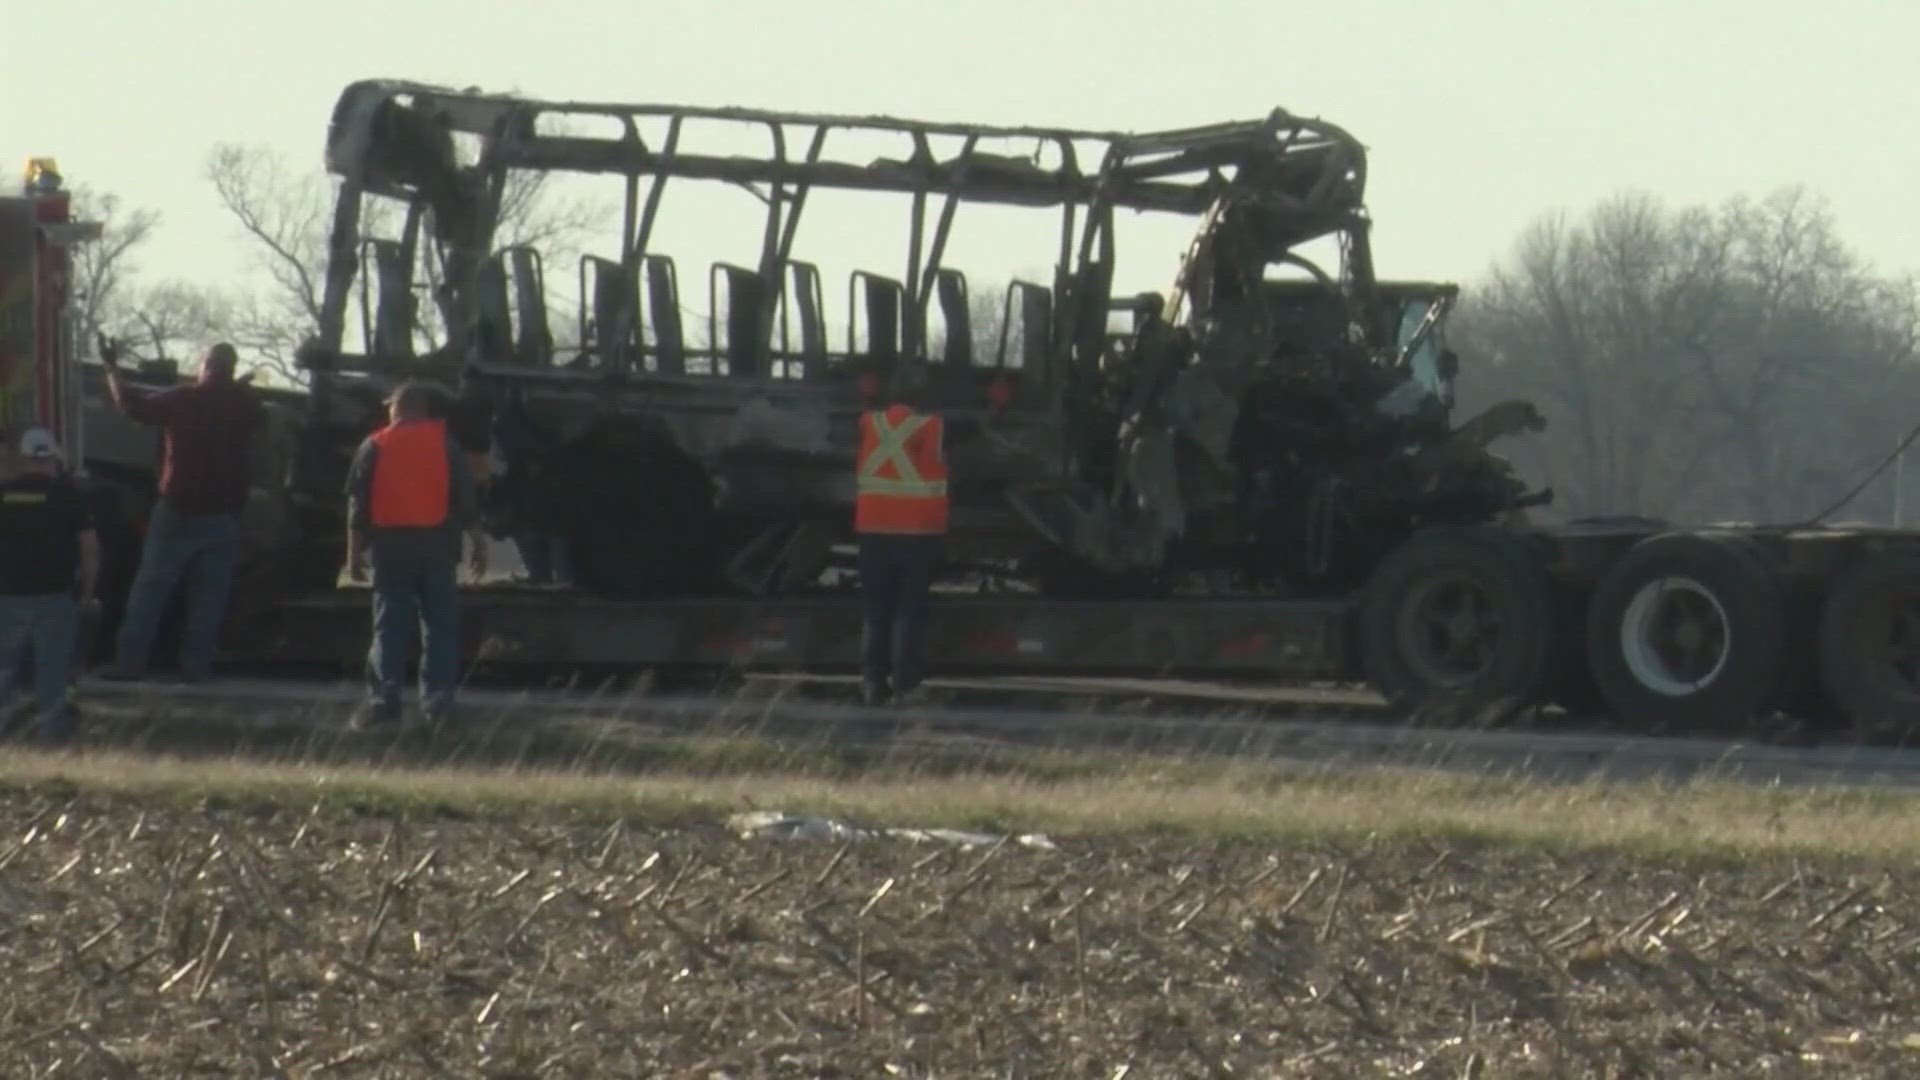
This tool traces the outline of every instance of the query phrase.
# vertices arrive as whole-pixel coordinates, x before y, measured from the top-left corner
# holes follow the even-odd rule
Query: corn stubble
[[[554,811],[480,817],[363,813],[340,807],[221,809],[155,800],[16,793],[0,801],[0,959],[9,974],[0,1045],[12,1075],[930,1077],[1647,1076],[1737,1073],[1904,1075],[1920,1064],[1920,1020],[1912,1005],[1920,969],[1920,873],[1903,866],[1564,853],[1422,840],[1324,842],[1148,836],[1064,839],[1056,851],[1006,844],[968,847],[890,839],[784,840]]]

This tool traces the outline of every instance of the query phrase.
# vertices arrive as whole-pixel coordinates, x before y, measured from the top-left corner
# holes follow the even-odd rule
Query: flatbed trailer
[[[940,594],[934,605],[929,641],[937,674],[963,677],[1047,675],[1096,677],[1333,680],[1352,675],[1346,636],[1353,606],[1343,601],[1173,600],[1144,602],[1051,600],[1020,596]],[[775,671],[814,674],[851,674],[860,671],[861,601],[853,595],[642,601],[614,601],[509,587],[471,590],[463,596],[461,635],[464,667],[479,677],[581,672]],[[344,589],[332,594],[285,601],[252,626],[234,649],[252,669],[358,671],[368,640],[368,599],[364,590]]]
[[[1670,731],[1724,730],[1781,713],[1829,724],[1915,727],[1920,712],[1920,534],[1905,530],[1734,525],[1677,528],[1643,518],[1543,527],[1450,527],[1419,533],[1388,557],[1359,594],[1317,598],[1070,600],[962,591],[937,592],[930,627],[932,666],[939,675],[1237,679],[1281,684],[1340,683],[1369,686],[1406,714],[1439,721],[1510,716],[1551,704],[1580,715],[1612,714]],[[567,678],[590,672],[778,672],[823,675],[859,672],[862,607],[857,593],[644,601],[607,600],[544,589],[474,588],[464,594],[461,637],[466,670],[479,679]],[[346,589],[275,603],[235,634],[235,652],[246,667],[349,674],[362,666],[369,632],[365,590]]]

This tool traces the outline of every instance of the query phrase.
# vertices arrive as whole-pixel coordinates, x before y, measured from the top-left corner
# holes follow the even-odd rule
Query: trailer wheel
[[[1370,683],[1396,710],[1419,720],[1499,722],[1540,702],[1553,671],[1554,607],[1552,589],[1540,559],[1519,539],[1497,528],[1475,526],[1418,533],[1388,555],[1372,574],[1363,595],[1359,623],[1361,660]]]
[[[1588,664],[1603,696],[1621,719],[1655,728],[1738,725],[1749,721],[1778,691],[1784,670],[1785,624],[1783,590],[1758,547],[1744,537],[1698,533],[1665,533],[1637,542],[1599,579],[1591,599],[1586,629]]]
[[[1920,555],[1905,550],[1871,555],[1841,574],[1823,605],[1818,628],[1818,652],[1821,680],[1829,700],[1856,725],[1887,723],[1909,731],[1920,726]]]

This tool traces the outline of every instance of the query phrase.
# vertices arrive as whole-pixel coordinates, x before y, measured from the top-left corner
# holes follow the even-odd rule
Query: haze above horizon
[[[804,18],[773,2],[616,4],[602,0],[561,0],[484,12],[443,0],[394,5],[355,0],[311,5],[205,0],[186,10],[121,0],[75,0],[14,12],[8,24],[25,42],[0,75],[11,109],[1,144],[11,176],[27,156],[55,156],[69,180],[163,214],[160,231],[136,261],[144,277],[224,285],[245,278],[249,251],[203,175],[208,153],[218,141],[270,147],[295,167],[318,170],[327,118],[340,88],[360,77],[397,77],[565,99],[655,101],[1142,130],[1256,116],[1276,105],[1343,125],[1368,145],[1376,254],[1382,277],[1477,280],[1535,218],[1634,189],[1687,205],[1802,184],[1828,198],[1846,241],[1884,273],[1907,274],[1917,262],[1898,238],[1920,230],[1920,205],[1895,183],[1911,141],[1886,119],[1920,112],[1920,85],[1900,76],[1906,44],[1920,35],[1920,7],[1842,0],[1808,20],[1783,3],[1624,1],[1607,6],[1460,0],[1441,6],[1380,2],[1267,5],[1191,2],[1174,9],[1132,1],[1041,4],[986,0],[944,9],[867,0],[818,0]]]

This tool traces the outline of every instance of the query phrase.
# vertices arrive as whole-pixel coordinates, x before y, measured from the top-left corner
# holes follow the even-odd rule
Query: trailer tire
[[[1493,526],[1447,527],[1416,534],[1386,556],[1367,581],[1359,613],[1359,649],[1367,679],[1395,711],[1418,721],[1498,723],[1540,704],[1553,673],[1555,624],[1553,592],[1541,559],[1520,539]]]
[[[1822,607],[1817,629],[1820,681],[1828,701],[1857,726],[1888,724],[1908,732],[1920,727],[1920,636],[1920,567],[1920,552],[1890,551],[1869,555],[1837,577]]]
[[[1669,531],[1638,542],[1601,576],[1592,593],[1586,627],[1587,664],[1603,696],[1620,719],[1656,730],[1697,726],[1721,728],[1748,723],[1775,697],[1783,681],[1786,635],[1784,590],[1758,545],[1744,536]],[[1678,644],[1655,642],[1656,623],[1666,617],[1685,619]]]

